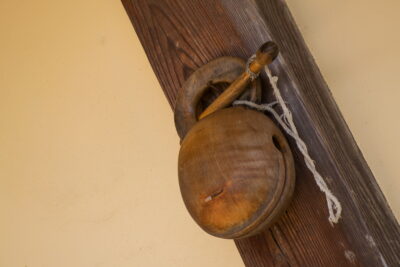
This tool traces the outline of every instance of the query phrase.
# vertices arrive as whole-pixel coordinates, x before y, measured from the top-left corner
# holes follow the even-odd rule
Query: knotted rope
[[[307,146],[304,141],[300,137],[293,120],[292,114],[282,97],[279,89],[277,85],[278,77],[273,75],[266,65],[265,70],[268,77],[277,101],[266,104],[256,104],[256,103],[244,100],[238,100],[233,103],[235,105],[244,105],[262,111],[266,111],[272,114],[284,130],[288,134],[295,140],[298,148],[302,154],[306,165],[313,175],[316,183],[321,191],[325,194],[329,213],[329,221],[332,225],[338,222],[341,216],[342,208],[341,204],[335,195],[330,190],[324,179],[316,169],[315,162],[310,156],[308,152]],[[273,107],[278,104],[282,107],[283,114],[279,115]],[[253,55],[248,62],[246,72],[251,72],[248,67],[250,62],[255,59]],[[251,80],[255,79],[257,75],[253,73],[251,76]]]

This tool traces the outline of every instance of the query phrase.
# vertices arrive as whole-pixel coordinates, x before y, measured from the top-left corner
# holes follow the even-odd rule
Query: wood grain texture
[[[300,134],[308,145],[310,154],[316,161],[317,168],[326,179],[329,186],[341,202],[343,207],[342,220],[332,228],[327,219],[328,213],[324,196],[319,190],[290,139],[295,158],[297,179],[293,202],[280,221],[267,231],[253,237],[235,241],[246,266],[400,266],[400,231],[399,226],[362,155],[357,146],[300,34],[284,1],[278,0],[244,0],[240,1],[226,0],[122,0],[159,81],[172,107],[174,107],[176,96],[186,78],[195,70],[204,64],[220,56],[235,56],[247,58],[265,41],[272,40],[277,43],[281,52],[271,67],[273,73],[279,76],[279,84],[283,96],[294,113],[294,119]]]
[[[196,123],[183,139],[179,153],[178,168],[179,183],[183,199],[188,210],[194,220],[207,232],[215,236],[230,239],[247,237],[257,234],[278,220],[286,209],[292,197],[295,184],[295,176],[293,156],[284,135],[274,122],[262,113],[245,107],[231,107],[216,111]]]

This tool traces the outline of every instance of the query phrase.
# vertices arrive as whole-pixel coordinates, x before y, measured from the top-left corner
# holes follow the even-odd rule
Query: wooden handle
[[[174,117],[176,129],[182,141],[188,132],[198,121],[199,113],[197,113],[200,100],[203,99],[204,95],[210,88],[210,84],[230,84],[236,80],[242,73],[246,66],[246,62],[240,58],[226,56],[217,58],[202,66],[190,75],[183,85],[177,97],[174,112]],[[261,84],[260,80],[255,80],[252,84],[247,92],[241,95],[239,99],[254,101],[260,100],[261,94]],[[207,106],[214,101],[207,101]]]
[[[201,119],[214,112],[220,109],[224,108],[228,106],[236,99],[241,95],[251,80],[251,76],[247,70],[246,70],[232,83],[230,85],[216,100],[207,107],[199,117]],[[266,42],[258,49],[256,53],[256,57],[253,62],[249,65],[249,70],[254,74],[258,75],[264,66],[272,62],[277,56],[279,51],[277,45],[273,42]]]

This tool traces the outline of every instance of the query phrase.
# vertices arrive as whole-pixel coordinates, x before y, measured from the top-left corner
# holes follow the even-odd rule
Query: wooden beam
[[[271,66],[273,73],[280,77],[279,84],[283,96],[294,113],[294,119],[300,134],[308,145],[310,154],[316,161],[318,169],[323,176],[328,178],[327,183],[343,205],[342,218],[337,225],[331,226],[328,221],[328,214],[325,197],[318,189],[293,142],[291,142],[296,162],[297,181],[293,202],[281,220],[270,229],[254,237],[235,241],[246,266],[400,266],[400,228],[352,136],[295,23],[285,2],[281,0],[244,0],[240,1],[226,0],[122,0],[159,81],[172,107],[174,107],[177,93],[186,78],[195,70],[207,62],[220,56],[236,56],[247,58],[265,41],[272,40],[278,44],[281,53]],[[267,94],[265,100],[271,99]]]

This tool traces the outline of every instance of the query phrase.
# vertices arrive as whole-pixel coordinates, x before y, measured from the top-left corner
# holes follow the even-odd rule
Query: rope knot
[[[250,64],[255,60],[256,56],[255,54],[253,55],[247,60],[246,65],[246,73],[248,73],[250,77],[250,80],[253,81],[258,78],[259,74],[255,73],[250,70]]]
[[[328,219],[332,226],[338,222],[341,216],[342,208],[341,204],[335,195],[331,191],[322,176],[316,169],[315,163],[309,154],[307,146],[300,136],[294,123],[292,115],[281,95],[280,91],[277,85],[278,77],[273,75],[266,65],[265,70],[268,77],[277,101],[259,105],[250,101],[238,100],[233,103],[235,105],[244,105],[262,111],[267,111],[273,115],[277,121],[285,131],[289,135],[295,140],[299,150],[302,154],[306,165],[313,175],[315,181],[321,192],[325,193],[329,215]],[[250,79],[254,79],[258,76],[253,73],[255,78],[251,75],[248,66],[254,59],[254,55],[247,61],[246,70],[250,75]],[[283,114],[279,115],[273,107],[278,104],[282,107]]]

